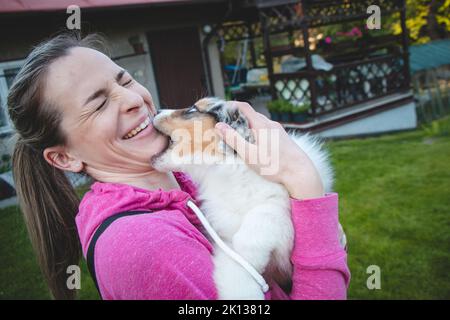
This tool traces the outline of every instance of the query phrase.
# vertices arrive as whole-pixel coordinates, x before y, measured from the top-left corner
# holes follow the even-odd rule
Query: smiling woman
[[[65,269],[69,264],[78,264],[80,252],[74,217],[78,210],[79,201],[63,171],[69,171],[87,174],[97,181],[124,183],[150,189],[161,187],[168,189],[179,188],[174,177],[155,172],[149,165],[149,158],[167,146],[167,138],[152,128],[151,121],[156,112],[150,93],[104,54],[95,49],[101,46],[102,39],[94,34],[83,39],[75,34],[58,36],[36,47],[26,60],[11,88],[8,99],[9,113],[17,131],[18,139],[13,155],[14,173],[17,191],[30,235],[38,255],[39,262],[55,298],[70,298],[74,293],[65,287]]]
[[[169,144],[169,138],[154,128],[152,124],[156,109],[149,92],[107,56],[95,48],[99,42],[96,36],[82,38],[73,34],[59,35],[39,45],[30,53],[12,85],[8,98],[8,109],[18,137],[13,156],[13,172],[19,201],[38,260],[53,296],[58,299],[74,298],[75,292],[66,287],[67,267],[78,264],[82,253],[86,256],[91,240],[104,223],[115,217],[121,216],[96,239],[95,246],[95,276],[101,296],[105,299],[217,299],[217,292],[213,279],[214,269],[211,244],[203,233],[199,221],[187,205],[188,200],[196,201],[197,187],[186,173],[178,172],[159,172],[150,165],[152,157],[162,152]],[[293,267],[293,284],[291,292],[284,292],[274,283],[265,298],[269,299],[334,298],[345,298],[349,277],[346,261],[346,253],[339,243],[337,194],[324,194],[318,173],[304,152],[293,144],[281,126],[253,110],[248,104],[236,102],[254,128],[281,130],[280,151],[283,155],[276,181],[285,186],[291,197],[290,204],[295,233],[301,235],[290,257]],[[64,172],[74,172],[88,174],[95,182],[80,202]],[[256,142],[251,148],[257,153],[258,147]],[[258,163],[251,167],[258,171]],[[227,138],[223,140],[233,148]]]

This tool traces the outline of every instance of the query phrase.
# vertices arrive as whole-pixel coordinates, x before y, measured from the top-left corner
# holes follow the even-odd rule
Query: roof
[[[437,40],[424,44],[418,45],[414,45],[410,46],[410,70],[412,74],[419,71],[438,67],[444,65],[450,65],[450,39],[446,39],[442,40]]]
[[[0,13],[36,12],[49,11],[66,10],[69,5],[76,5],[83,9],[90,8],[102,8],[120,6],[152,5],[159,4],[189,3],[198,2],[198,0],[0,0]]]

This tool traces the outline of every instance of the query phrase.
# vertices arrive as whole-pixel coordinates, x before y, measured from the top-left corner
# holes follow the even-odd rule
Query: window
[[[9,89],[11,86],[16,75],[22,66],[23,60],[16,61],[0,62],[0,134],[5,133],[12,132],[12,125],[9,118],[7,108],[7,97]]]

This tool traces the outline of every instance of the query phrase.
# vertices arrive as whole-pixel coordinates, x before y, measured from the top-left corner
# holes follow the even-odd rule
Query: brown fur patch
[[[192,153],[201,152],[205,156],[221,156],[223,155],[219,148],[220,137],[215,133],[214,128],[216,121],[213,116],[201,112],[197,112],[187,115],[186,111],[192,108],[186,108],[174,111],[170,114],[159,119],[154,124],[157,129],[163,133],[171,137],[173,144],[170,149],[176,148],[185,152],[182,156],[188,156]],[[202,99],[195,104],[200,111],[204,111],[208,103]]]

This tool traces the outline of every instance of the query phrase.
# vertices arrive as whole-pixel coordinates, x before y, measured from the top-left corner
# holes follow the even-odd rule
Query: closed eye
[[[122,85],[123,86],[125,87],[129,85],[133,82],[133,79],[131,79],[129,80]]]
[[[99,111],[106,103],[107,99],[105,99],[99,107],[97,107],[96,111]]]
[[[187,114],[193,113],[198,111],[197,107],[195,105],[191,107],[191,108],[186,111],[186,115]]]

